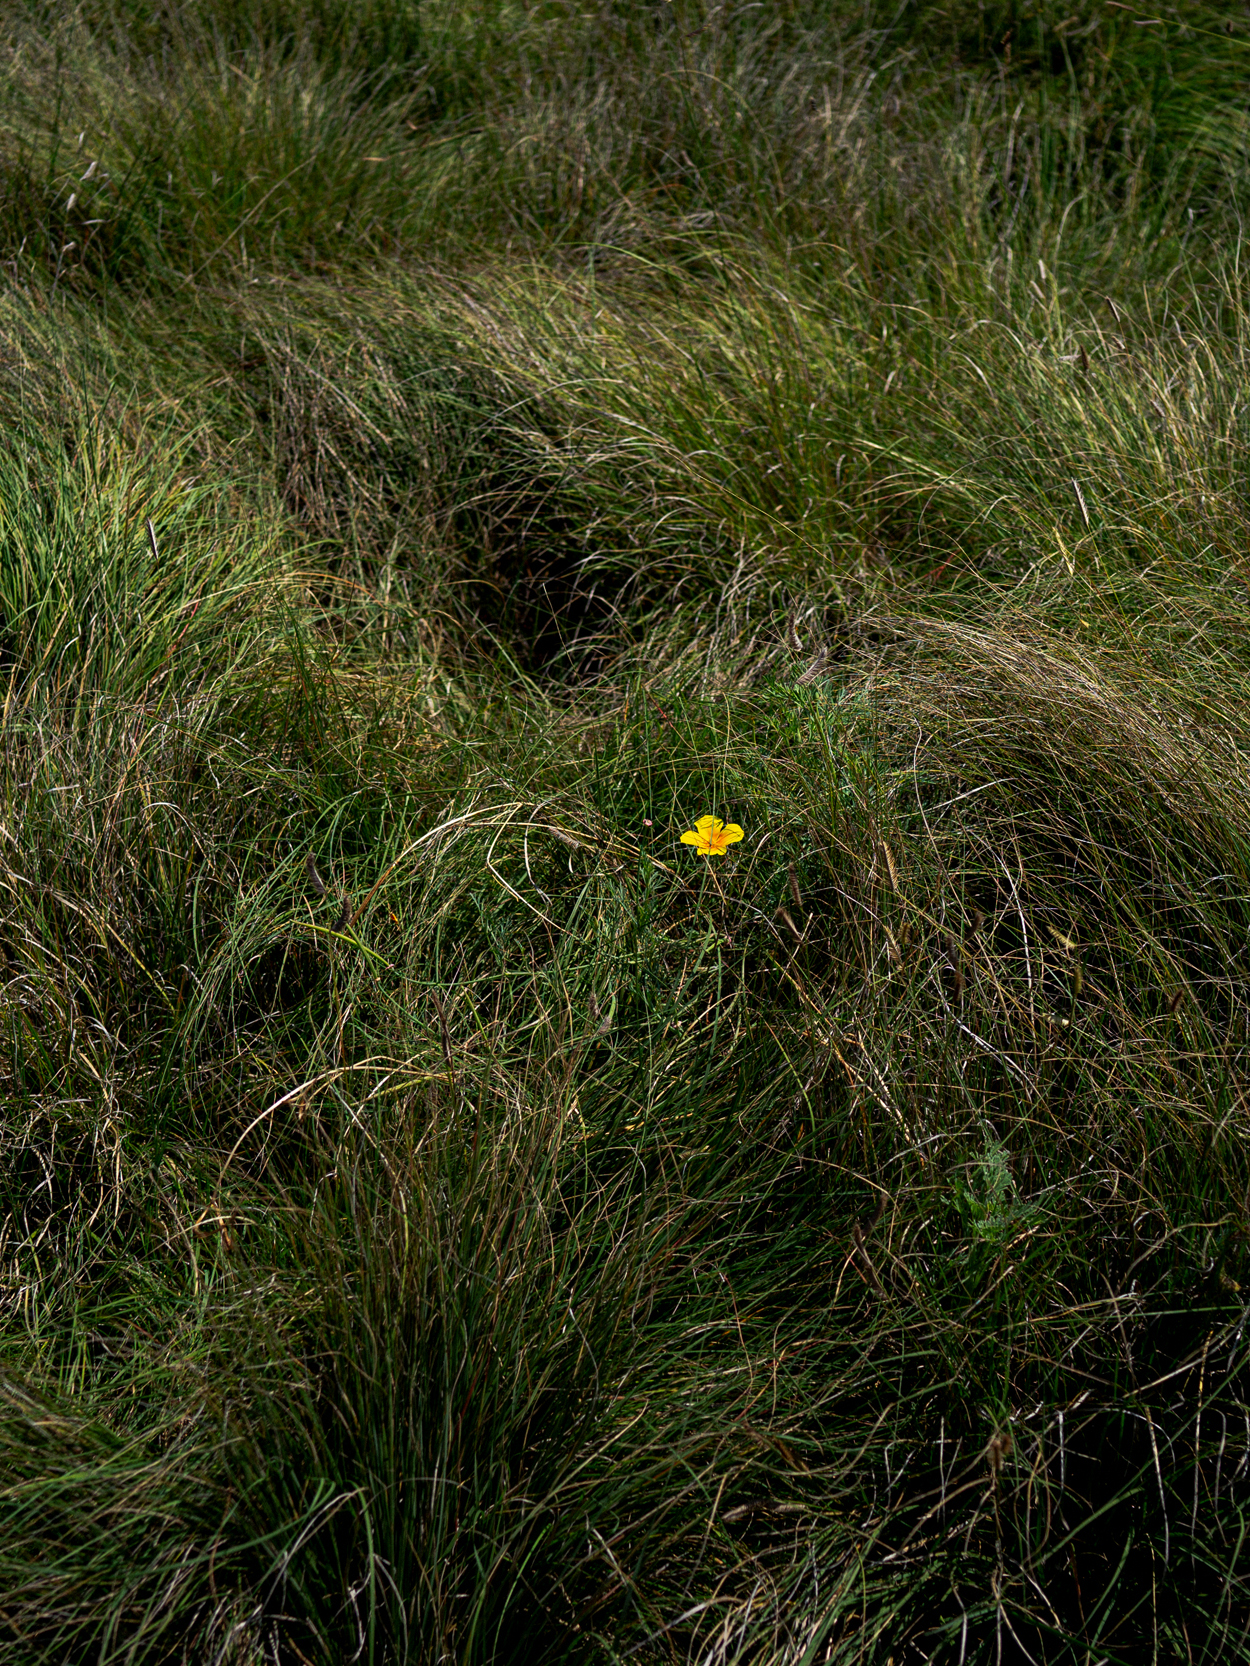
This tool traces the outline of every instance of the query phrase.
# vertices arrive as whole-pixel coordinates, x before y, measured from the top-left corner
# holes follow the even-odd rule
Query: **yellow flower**
[[[743,828],[735,823],[725,824],[712,815],[705,815],[696,822],[694,828],[681,834],[681,842],[695,846],[698,854],[705,856],[724,855],[729,844],[742,840],[744,836]]]

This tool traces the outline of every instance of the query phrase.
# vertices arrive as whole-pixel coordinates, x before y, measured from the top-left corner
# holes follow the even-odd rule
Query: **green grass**
[[[107,5],[12,10],[0,63],[0,1642],[17,1664],[424,1662],[1142,1663],[1249,1659],[1247,1291],[1250,1280],[1250,658],[1244,98],[1250,35],[1220,7],[643,4]],[[723,860],[701,860],[678,836],[707,812],[745,828]]]

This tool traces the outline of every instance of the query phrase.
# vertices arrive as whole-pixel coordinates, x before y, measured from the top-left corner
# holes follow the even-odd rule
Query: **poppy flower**
[[[698,854],[705,856],[719,856],[725,854],[729,845],[743,839],[744,832],[741,826],[733,823],[725,824],[719,819],[709,814],[699,818],[694,827],[681,835],[681,842],[694,846]]]

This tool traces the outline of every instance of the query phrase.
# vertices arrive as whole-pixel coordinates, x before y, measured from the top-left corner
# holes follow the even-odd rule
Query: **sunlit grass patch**
[[[0,158],[0,1160],[0,1639],[14,1661],[456,1661],[1223,1662],[1246,1654],[1247,938],[1250,872],[1244,299],[1234,232],[1244,159],[1236,121],[1219,116],[1238,49],[1197,4],[1144,29],[1115,11],[999,21],[985,9],[664,6],[237,6],[15,15]]]

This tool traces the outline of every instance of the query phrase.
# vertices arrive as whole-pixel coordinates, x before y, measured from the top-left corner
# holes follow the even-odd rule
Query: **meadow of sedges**
[[[1119,8],[644,5],[104,6],[32,8],[8,17],[0,159],[0,634],[4,1060],[0,1232],[0,1638],[13,1661],[1226,1661],[1250,1654],[1245,1550],[1250,840],[1244,282],[1238,262],[1244,29],[1195,4],[1142,29]],[[708,813],[746,833],[715,861],[679,842]]]

